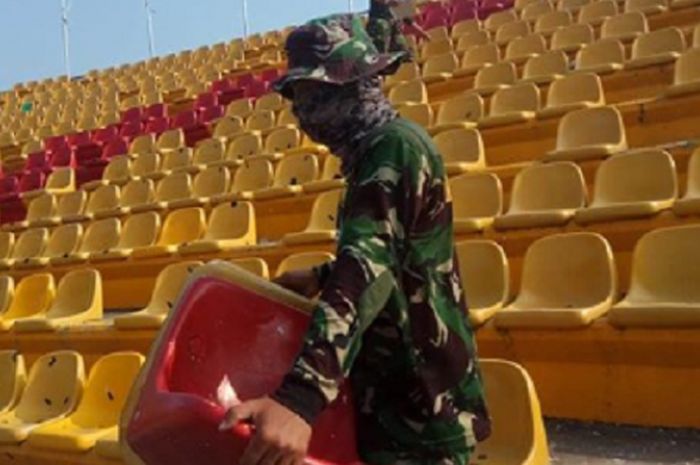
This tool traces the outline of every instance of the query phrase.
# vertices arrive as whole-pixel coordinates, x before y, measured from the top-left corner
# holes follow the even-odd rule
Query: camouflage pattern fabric
[[[404,53],[403,61],[410,61],[412,58],[411,50],[405,37],[402,30],[402,21],[395,17],[391,9],[386,3],[373,0],[370,6],[368,23],[366,27],[367,31],[379,53]]]
[[[414,464],[428,465],[443,464],[466,465],[476,443],[490,435],[490,425],[476,353],[474,337],[466,316],[466,307],[454,251],[451,204],[446,199],[445,171],[440,156],[427,134],[418,126],[399,118],[370,134],[362,150],[363,156],[348,176],[347,192],[339,213],[339,237],[336,262],[325,266],[323,289],[299,358],[273,397],[310,422],[337,396],[340,382],[349,377],[354,393],[358,417],[358,448],[364,461],[377,465]]]

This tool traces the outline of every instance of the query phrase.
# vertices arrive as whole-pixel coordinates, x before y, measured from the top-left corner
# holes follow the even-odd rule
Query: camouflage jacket
[[[451,204],[446,199],[444,168],[439,153],[423,129],[400,118],[368,135],[363,156],[349,175],[347,192],[339,214],[339,237],[336,260],[329,267],[320,298],[300,356],[274,397],[310,422],[338,393],[339,383],[350,377],[358,416],[358,446],[361,457],[369,463],[381,465],[416,459],[425,464],[444,458],[464,465],[475,443],[489,435],[490,424],[484,399],[473,334],[466,317],[466,307],[454,252]]]

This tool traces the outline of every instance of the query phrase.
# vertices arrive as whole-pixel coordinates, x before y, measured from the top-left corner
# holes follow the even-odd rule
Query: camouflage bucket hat
[[[340,85],[350,83],[365,77],[394,72],[406,55],[404,52],[380,54],[368,34],[360,17],[355,15],[345,14],[315,19],[293,31],[287,39],[286,48],[289,69],[286,75],[273,84],[274,89],[288,99],[293,97],[289,84],[297,81],[308,80]]]

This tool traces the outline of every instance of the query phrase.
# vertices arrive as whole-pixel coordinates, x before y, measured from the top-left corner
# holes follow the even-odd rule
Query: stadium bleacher
[[[698,0],[455,0],[423,3],[418,18],[432,40],[413,44],[418,59],[385,80],[386,93],[402,115],[426,127],[442,152],[448,172],[460,266],[481,356],[515,361],[527,370],[533,385],[515,364],[484,363],[488,394],[496,420],[514,411],[529,419],[523,428],[499,426],[474,463],[542,464],[548,461],[540,411],[550,417],[656,426],[699,428],[700,295],[696,290],[700,272],[700,130],[700,10]],[[0,95],[0,381],[0,455],[33,463],[84,464],[120,463],[116,425],[128,388],[186,278],[205,261],[223,258],[266,278],[328,259],[334,251],[336,209],[344,186],[337,159],[301,132],[287,102],[268,88],[285,69],[283,46],[289,28],[113,68],[93,71],[78,79],[57,78],[19,84]],[[488,379],[512,379],[512,391],[489,386]]]

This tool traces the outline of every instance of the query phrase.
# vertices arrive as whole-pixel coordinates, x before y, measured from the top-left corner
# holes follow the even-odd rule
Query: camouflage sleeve
[[[400,252],[396,249],[403,237],[402,213],[414,197],[406,188],[408,176],[402,165],[406,147],[399,138],[389,136],[378,142],[363,160],[361,169],[350,184],[341,216],[337,256],[324,287],[304,343],[300,356],[273,397],[311,423],[324,408],[337,397],[340,382],[347,376],[361,347],[362,335],[385,305],[396,286]]]

